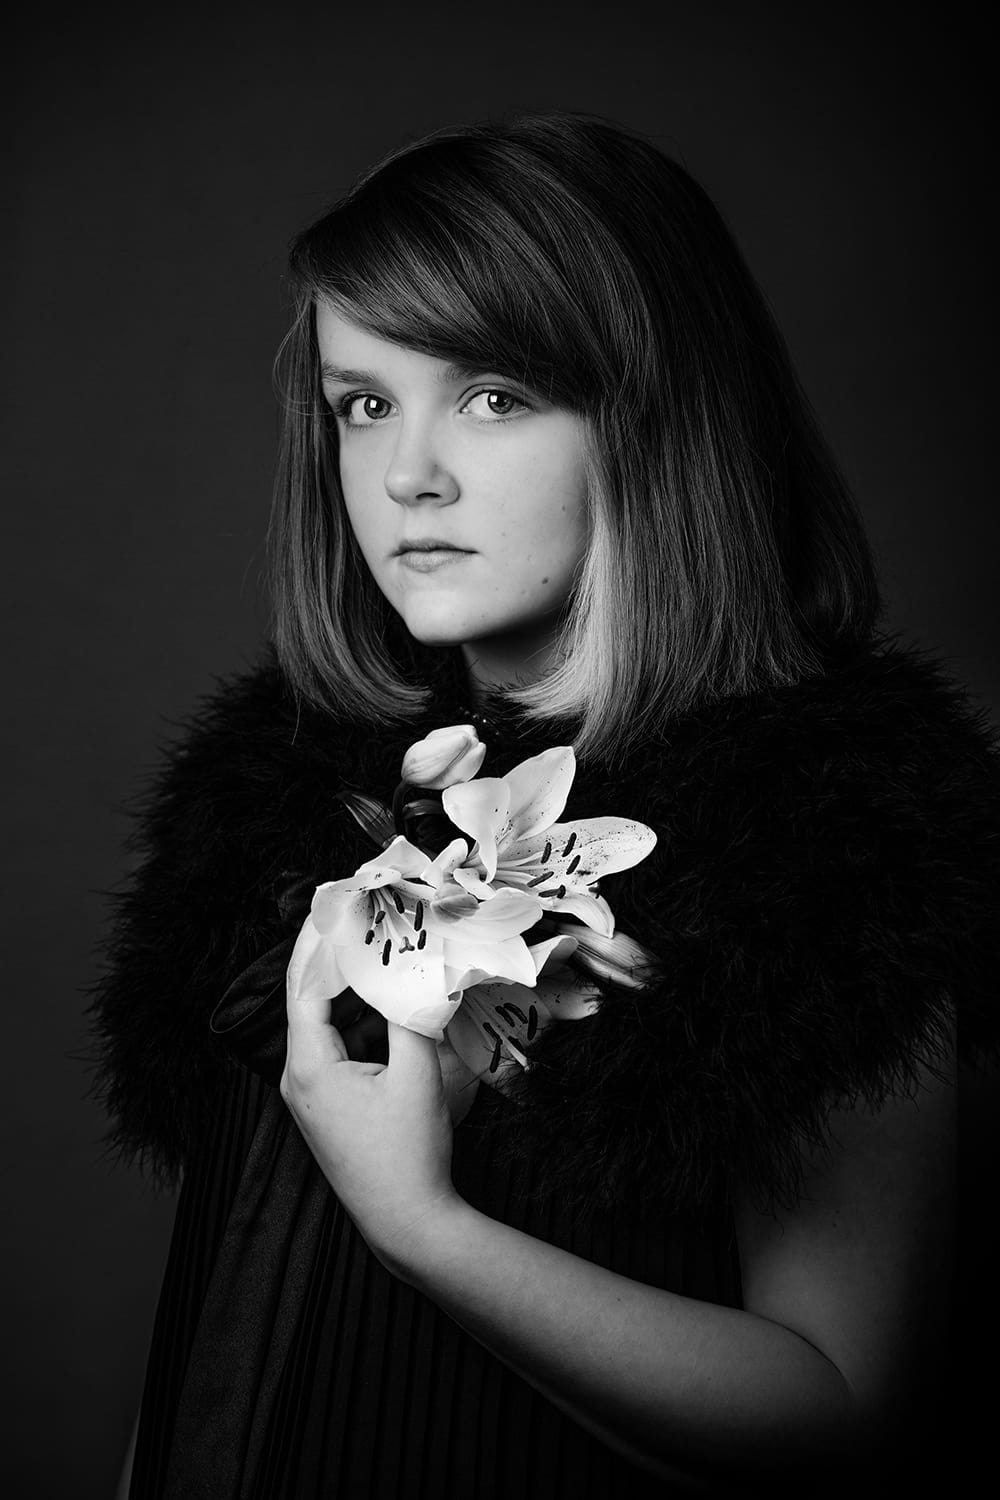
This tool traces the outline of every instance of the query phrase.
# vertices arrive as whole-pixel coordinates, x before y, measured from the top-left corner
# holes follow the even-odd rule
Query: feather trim
[[[913,1087],[920,1063],[932,1062],[957,1013],[962,1054],[996,1048],[1000,807],[996,734],[938,665],[888,640],[832,656],[826,672],[798,684],[702,708],[632,754],[625,770],[582,764],[567,816],[628,815],[655,827],[660,841],[649,860],[602,883],[620,927],[659,954],[662,977],[645,993],[608,986],[592,1019],[550,1027],[532,1046],[532,1067],[517,1083],[516,1107],[499,1112],[512,1150],[537,1152],[553,1189],[582,1204],[620,1197],[695,1212],[741,1183],[763,1204],[795,1199],[803,1144],[822,1144],[829,1109],[844,1100],[878,1104]],[[469,718],[454,660],[434,678],[435,703],[419,721],[388,735],[296,705],[272,660],[225,686],[204,706],[146,802],[138,834],[143,866],[120,902],[106,973],[93,1001],[98,1092],[114,1116],[113,1145],[170,1179],[202,1136],[220,1085],[234,1064],[207,1020],[235,975],[296,930],[312,885],[354,869],[373,848],[338,795],[346,788],[386,796],[396,783],[404,749],[431,727]],[[478,716],[493,775],[560,739],[496,703]]]

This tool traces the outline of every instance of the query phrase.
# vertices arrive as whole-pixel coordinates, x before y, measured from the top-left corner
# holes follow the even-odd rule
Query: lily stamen
[[[565,846],[562,851],[562,856],[564,857],[570,853],[576,841],[577,835],[576,831],[573,831],[570,836]]]
[[[383,947],[382,956],[381,960],[383,965],[388,965],[391,953],[392,945],[391,939],[387,939]]]

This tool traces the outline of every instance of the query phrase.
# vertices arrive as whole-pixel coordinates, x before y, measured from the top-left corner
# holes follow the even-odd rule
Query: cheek
[[[377,546],[383,523],[383,518],[363,469],[358,465],[347,466],[342,462],[340,467],[341,489],[343,497],[343,508],[352,531],[366,558]]]
[[[534,489],[534,504],[510,527],[513,546],[523,554],[531,551],[542,570],[543,582],[562,583],[568,581],[586,551],[589,531],[588,510],[584,479],[571,463],[569,469],[553,470]]]

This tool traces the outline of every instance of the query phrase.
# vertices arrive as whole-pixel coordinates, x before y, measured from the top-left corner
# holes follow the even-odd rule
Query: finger
[[[288,1026],[288,1060],[297,1066],[307,1063],[347,1061],[349,1053],[340,1032],[330,1021],[331,999],[302,995],[294,995],[289,985],[286,1002]]]

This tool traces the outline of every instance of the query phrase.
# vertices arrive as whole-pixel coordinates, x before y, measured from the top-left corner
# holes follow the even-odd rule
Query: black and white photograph
[[[991,184],[985,21],[965,0],[931,19],[903,5],[686,4],[250,4],[151,10],[122,5],[20,13],[13,30],[5,576],[8,1050],[3,1284],[10,1379],[0,1484],[16,1500],[830,1500],[978,1494],[997,1398],[994,1193],[1000,1134],[1000,646],[993,424]]]

